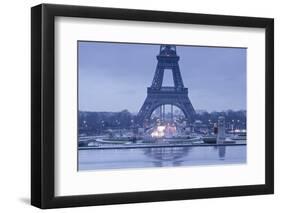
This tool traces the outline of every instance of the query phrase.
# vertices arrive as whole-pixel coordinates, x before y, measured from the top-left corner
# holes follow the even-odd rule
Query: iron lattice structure
[[[146,119],[149,120],[154,110],[159,107],[167,105],[176,106],[181,109],[185,116],[187,120],[191,121],[194,119],[195,111],[192,105],[188,96],[188,88],[185,88],[181,75],[179,66],[178,62],[180,58],[177,54],[175,45],[160,45],[160,52],[157,56],[158,61],[154,77],[151,86],[147,88],[147,96],[138,114],[137,118],[139,124],[143,124]],[[174,86],[170,87],[163,87],[162,85],[163,83],[164,71],[168,69],[172,70]]]

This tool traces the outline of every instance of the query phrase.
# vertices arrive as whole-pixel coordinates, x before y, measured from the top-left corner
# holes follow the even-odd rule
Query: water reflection
[[[208,165],[242,163],[246,163],[246,146],[240,145],[236,146],[201,146],[179,147],[138,148],[126,149],[103,149],[83,150],[79,150],[78,161],[79,170],[113,169],[130,168],[166,167],[197,165]]]
[[[144,155],[154,160],[153,161],[153,162],[156,167],[161,167],[165,164],[169,163],[175,166],[179,166],[184,162],[183,158],[188,159],[189,154],[192,153],[192,149],[195,147],[166,147],[162,148],[148,148],[143,150]],[[217,159],[221,160],[225,160],[226,150],[226,146],[214,146],[213,149],[217,154]]]
[[[150,148],[144,149],[144,155],[145,155],[154,160],[153,162],[156,167],[162,167],[164,163],[170,162],[172,165],[177,166],[182,165],[180,164],[184,161],[180,160],[185,156],[187,156],[190,151],[191,151],[192,147],[167,147],[163,148]]]
[[[226,146],[214,146],[214,150],[216,150],[218,154],[218,156],[220,160],[224,160],[225,159],[226,151]]]

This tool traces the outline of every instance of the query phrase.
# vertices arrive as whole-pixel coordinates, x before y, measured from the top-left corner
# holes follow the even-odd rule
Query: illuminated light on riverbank
[[[158,126],[156,130],[154,130],[151,134],[152,137],[161,138],[159,137],[164,137],[165,136],[165,132],[166,126]]]
[[[247,133],[247,130],[245,129],[237,129],[229,131],[231,133]]]

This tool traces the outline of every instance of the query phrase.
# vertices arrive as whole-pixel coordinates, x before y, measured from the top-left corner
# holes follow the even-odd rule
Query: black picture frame
[[[217,15],[187,13],[156,11],[123,9],[119,9],[96,7],[42,4],[31,8],[31,204],[42,209],[51,208],[69,207],[112,204],[132,203],[162,201],[190,199],[207,198],[269,194],[274,193],[274,20],[270,18],[263,18]],[[207,25],[230,26],[260,28],[264,28],[266,33],[265,61],[266,109],[266,113],[265,162],[265,184],[260,185],[230,186],[209,188],[185,189],[121,193],[65,196],[56,197],[54,194],[55,185],[54,154],[55,146],[54,142],[55,122],[55,105],[54,64],[55,56],[54,52],[55,48],[54,39],[54,21],[57,16],[70,17],[97,18],[103,19],[174,23]]]

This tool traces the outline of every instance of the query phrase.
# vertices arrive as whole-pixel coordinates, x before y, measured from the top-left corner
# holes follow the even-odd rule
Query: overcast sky
[[[116,112],[126,109],[132,112],[138,112],[146,97],[146,88],[151,86],[157,63],[156,55],[159,54],[159,45],[116,43],[90,42],[78,42],[78,54],[79,60],[78,64],[79,84],[79,110],[86,111],[107,111]],[[195,110],[220,111],[231,109],[234,110],[246,109],[246,53],[248,51],[244,48],[228,48],[184,46],[177,46],[177,53],[180,57],[179,65],[184,84],[189,90],[189,97],[195,109]],[[172,86],[172,76],[171,71],[167,70],[164,75],[164,86]]]

